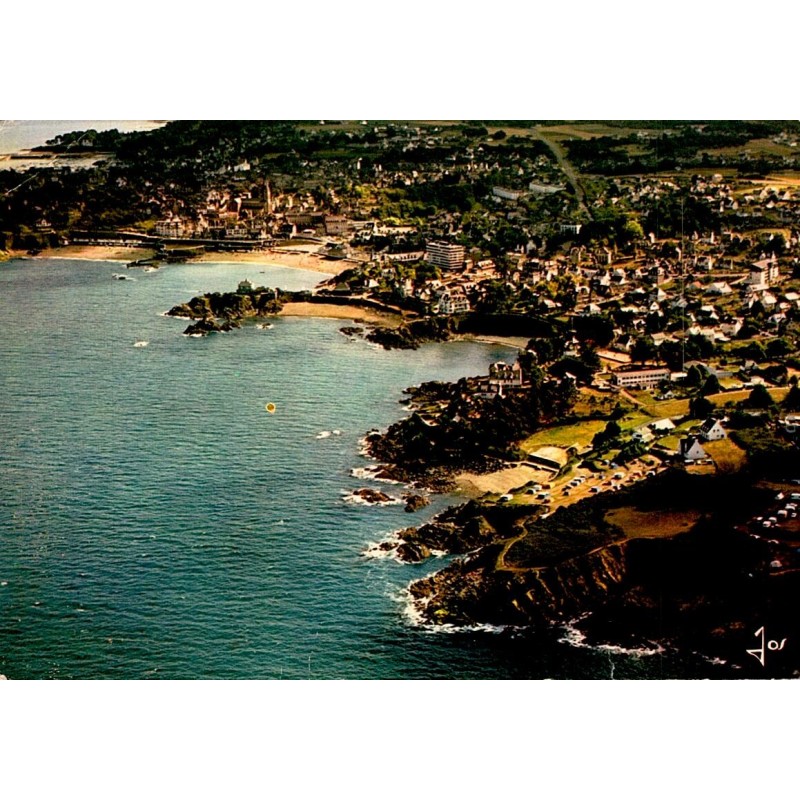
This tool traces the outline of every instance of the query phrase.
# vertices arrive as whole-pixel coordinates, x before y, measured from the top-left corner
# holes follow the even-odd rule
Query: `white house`
[[[694,461],[704,459],[707,455],[699,441],[696,437],[687,437],[680,440],[680,453],[683,458],[688,461]]]
[[[714,282],[710,284],[707,290],[707,294],[719,296],[731,294],[733,290],[728,283],[723,281],[724,282]]]
[[[726,432],[718,420],[710,418],[704,422],[700,428],[700,435],[707,441],[714,441],[726,438]]]
[[[649,424],[649,427],[656,433],[666,433],[672,430],[676,427],[670,418],[665,418]]]

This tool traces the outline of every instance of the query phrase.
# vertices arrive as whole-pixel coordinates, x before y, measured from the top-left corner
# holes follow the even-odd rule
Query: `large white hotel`
[[[465,246],[443,242],[429,242],[426,246],[426,260],[435,266],[448,270],[459,269],[463,267],[466,255]]]
[[[639,368],[632,367],[619,369],[614,372],[612,376],[612,382],[616,385],[622,387],[635,387],[645,389],[649,389],[657,387],[661,381],[670,379],[671,374],[669,369],[665,367],[653,367],[643,366]]]

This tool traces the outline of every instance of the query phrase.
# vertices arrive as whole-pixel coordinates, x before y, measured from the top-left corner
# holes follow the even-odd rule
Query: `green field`
[[[608,512],[605,517],[606,521],[621,528],[627,538],[655,538],[670,537],[689,530],[697,521],[700,517],[700,512],[695,510],[677,511],[643,511],[627,506],[614,509]]]
[[[589,446],[595,434],[604,429],[607,424],[605,420],[588,420],[577,423],[546,429],[538,432],[529,437],[520,444],[521,449],[529,453],[543,446],[569,447],[574,445],[580,448]]]

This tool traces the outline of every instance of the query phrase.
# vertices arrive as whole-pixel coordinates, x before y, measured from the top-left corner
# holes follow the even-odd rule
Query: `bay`
[[[377,508],[344,504],[342,494],[365,484],[350,472],[369,463],[359,455],[359,441],[370,428],[384,428],[403,415],[402,389],[427,380],[486,374],[489,362],[510,356],[506,347],[464,342],[425,345],[417,351],[385,351],[339,334],[340,320],[278,317],[269,331],[250,327],[198,340],[180,335],[187,322],[162,316],[169,307],[203,291],[232,291],[240,280],[292,290],[313,287],[321,275],[270,266],[222,264],[173,265],[149,274],[130,270],[136,281],[113,280],[120,263],[36,259],[0,264],[0,432],[0,671],[10,678],[411,678],[676,677],[696,674],[682,662],[581,649],[562,643],[563,631],[537,635],[472,631],[440,633],[413,626],[405,614],[401,593],[410,580],[430,573],[438,564],[408,565],[363,557],[366,546],[402,526],[421,521],[459,498],[439,497],[429,509],[412,517],[399,506]],[[319,440],[320,431],[342,432]]]

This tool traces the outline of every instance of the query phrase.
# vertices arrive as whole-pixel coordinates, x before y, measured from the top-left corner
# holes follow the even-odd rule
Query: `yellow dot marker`
[[[274,403],[267,403],[265,406],[266,411],[271,414],[275,413],[276,409],[276,407]]]

